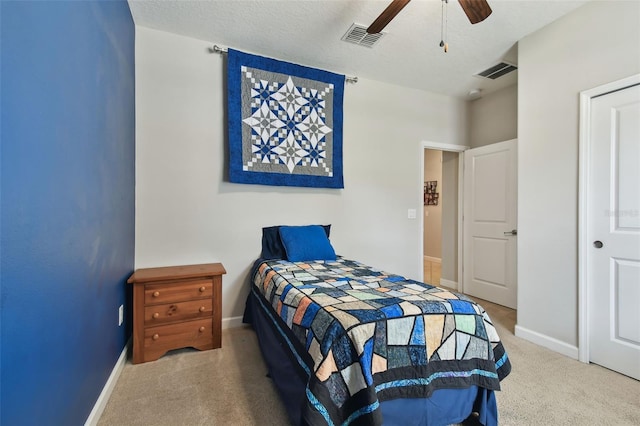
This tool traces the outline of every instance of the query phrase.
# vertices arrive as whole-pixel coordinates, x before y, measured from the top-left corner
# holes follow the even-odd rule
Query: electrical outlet
[[[118,326],[121,326],[123,323],[124,316],[123,313],[123,305],[120,305],[118,311]]]
[[[417,216],[416,215],[417,212],[416,209],[408,209],[408,213],[407,215],[408,219],[416,219]]]

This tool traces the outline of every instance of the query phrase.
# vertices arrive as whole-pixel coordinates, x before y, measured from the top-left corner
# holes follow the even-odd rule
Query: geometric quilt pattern
[[[369,267],[358,262],[339,257],[334,261],[292,262],[277,260],[264,262],[258,267],[253,283],[313,360],[313,379],[311,385],[326,388],[331,401],[319,401],[317,397],[311,398],[320,412],[328,410],[338,417],[350,415],[340,411],[353,396],[365,394],[362,410],[374,409],[379,398],[388,399],[400,393],[426,396],[438,387],[466,387],[472,384],[499,391],[499,381],[510,372],[510,363],[491,320],[482,307],[463,295]]]
[[[317,186],[342,187],[341,133],[342,129],[342,95],[344,76],[232,50],[229,50],[229,97],[230,175],[231,182],[302,186]],[[248,179],[255,179],[251,182],[244,182]]]
[[[327,98],[331,99],[333,85],[329,84],[319,90],[294,84],[292,76],[278,75],[278,79],[264,71],[244,66],[241,68],[243,80],[248,83],[250,100],[244,109],[243,121],[250,134],[250,148],[243,157],[243,170],[247,171],[264,165],[267,170],[277,169],[281,172],[298,173],[305,167],[319,175],[333,176],[328,142],[332,128],[327,125],[331,117],[326,117],[325,112]]]

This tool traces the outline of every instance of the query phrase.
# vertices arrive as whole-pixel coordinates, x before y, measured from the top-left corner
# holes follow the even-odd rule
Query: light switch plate
[[[416,219],[417,215],[416,214],[416,209],[408,209],[408,219]]]

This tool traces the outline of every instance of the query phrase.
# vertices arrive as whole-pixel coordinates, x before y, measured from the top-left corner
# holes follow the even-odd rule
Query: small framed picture
[[[437,191],[437,181],[424,181],[424,205],[438,205],[439,194]]]

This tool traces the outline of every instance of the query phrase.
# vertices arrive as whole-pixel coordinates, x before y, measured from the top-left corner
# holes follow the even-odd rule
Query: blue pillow
[[[281,239],[279,230],[281,226],[272,226],[262,228],[262,249],[260,259],[267,260],[279,259],[286,260],[287,258],[286,253]],[[327,239],[330,235],[330,231],[331,225],[321,225],[326,233]]]
[[[280,235],[288,260],[292,262],[301,261],[326,260],[336,260],[336,254],[328,238],[324,228],[319,225],[310,225],[306,226],[280,226]]]

